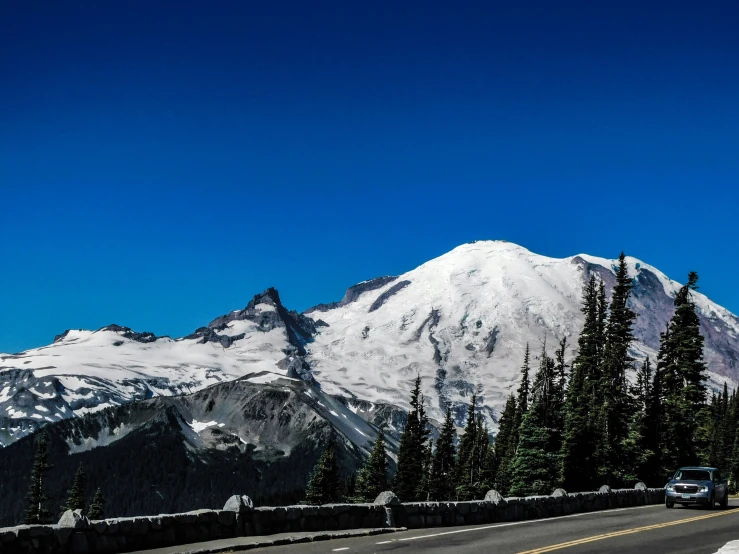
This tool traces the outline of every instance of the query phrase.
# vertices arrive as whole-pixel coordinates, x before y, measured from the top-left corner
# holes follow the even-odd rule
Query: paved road
[[[608,552],[650,554],[671,553],[712,554],[729,541],[739,539],[739,501],[732,501],[729,509],[709,511],[695,508],[677,508],[669,510],[662,506],[649,506],[582,514],[539,520],[476,526],[426,529],[384,535],[264,548],[250,551],[268,554],[319,554],[337,552],[348,554],[370,554],[384,552],[410,554],[418,552],[466,554],[490,552],[497,554],[539,554],[558,551],[568,554],[576,554]]]

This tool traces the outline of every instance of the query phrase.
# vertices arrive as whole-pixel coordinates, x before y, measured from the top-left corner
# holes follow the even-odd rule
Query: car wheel
[[[671,509],[674,507],[674,502],[666,501],[665,504],[666,508]]]
[[[710,510],[714,509],[715,505],[715,493],[711,493],[711,496],[708,504],[706,505],[706,509]]]
[[[728,508],[728,493],[725,493],[720,504],[721,508],[724,509]]]

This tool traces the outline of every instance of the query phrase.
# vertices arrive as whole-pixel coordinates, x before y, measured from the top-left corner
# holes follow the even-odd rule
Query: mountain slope
[[[346,407],[394,435],[402,427],[403,417],[398,408],[407,409],[412,380],[420,374],[431,417],[441,421],[447,404],[454,409],[460,424],[472,391],[478,390],[492,427],[507,396],[518,384],[518,371],[527,341],[536,355],[546,339],[550,355],[563,335],[570,338],[567,359],[572,359],[582,321],[580,310],[583,283],[594,273],[609,289],[613,285],[615,261],[583,255],[560,259],[544,257],[505,241],[481,241],[461,246],[402,275],[379,277],[350,287],[340,302],[323,303],[302,314],[286,310],[274,288],[255,296],[244,309],[225,314],[180,340],[112,325],[96,331],[67,331],[50,345],[14,355],[0,355],[0,444],[9,444],[43,424],[150,397],[185,394],[247,375],[266,384],[283,375],[305,381],[338,398]],[[635,357],[655,356],[661,333],[673,312],[672,299],[680,285],[653,267],[634,258],[626,258],[635,284],[631,305],[637,313]],[[711,384],[739,383],[739,318],[697,293]]]
[[[157,337],[150,333],[137,333],[126,327],[111,325],[97,331],[69,330],[55,338],[54,344],[13,355],[0,355],[0,444],[7,444],[35,430],[39,425],[154,396],[186,394],[220,382],[226,382],[248,374],[266,372],[260,378],[264,383],[283,375],[312,379],[304,369],[305,346],[316,329],[312,319],[287,310],[282,306],[277,291],[269,289],[251,300],[243,310],[236,310],[183,338]]]
[[[345,406],[304,381],[280,377],[268,384],[258,384],[260,373],[233,381],[215,385],[193,394],[175,397],[160,397],[102,410],[91,414],[50,424],[46,429],[50,436],[50,457],[54,466],[48,475],[47,487],[53,512],[61,504],[78,464],[83,463],[88,477],[88,493],[102,486],[108,501],[108,516],[172,513],[202,508],[220,508],[231,494],[248,494],[258,502],[293,502],[300,500],[310,472],[330,437],[334,437],[340,465],[345,476],[357,469],[367,455],[378,431]],[[20,520],[28,485],[27,481],[34,454],[34,437],[26,437],[0,451],[0,526],[11,525]],[[391,439],[387,444],[391,453],[397,450],[397,443]]]
[[[448,403],[457,411],[459,423],[472,391],[477,390],[493,421],[509,393],[517,386],[525,345],[528,341],[536,355],[546,339],[550,356],[561,337],[570,337],[567,358],[572,359],[583,319],[580,313],[582,286],[592,273],[604,280],[609,294],[614,281],[615,261],[583,255],[557,259],[537,255],[517,245],[501,241],[482,241],[463,245],[344,304],[307,311],[327,322],[310,346],[307,359],[315,377],[329,393],[406,405],[413,378],[419,373],[434,416],[439,418]],[[673,311],[672,300],[680,285],[650,266],[634,258],[626,258],[635,283],[632,305],[639,316],[636,325],[635,357],[650,355],[654,359],[660,336]],[[739,381],[739,319],[699,293],[695,295],[706,340],[706,358],[713,384]]]

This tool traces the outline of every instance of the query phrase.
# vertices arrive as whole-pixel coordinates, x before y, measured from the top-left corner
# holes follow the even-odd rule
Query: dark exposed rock
[[[292,378],[299,379],[315,385],[315,380],[311,372],[311,368],[303,356],[295,356],[291,358],[288,357],[278,362],[277,366],[282,369],[286,369],[286,376]]]
[[[66,329],[63,333],[56,335],[55,334],[54,341],[52,342],[56,343],[62,340],[67,337],[70,331],[69,328],[67,331]]]
[[[321,304],[311,307],[303,313],[308,314],[315,311],[324,312],[346,305],[356,300],[361,294],[380,288],[397,279],[397,276],[383,276],[359,283],[347,289],[345,294],[341,301]]]
[[[397,283],[384,292],[373,302],[368,311],[370,313],[380,308],[388,299],[401,290],[411,284],[411,281],[407,280],[404,280]]]
[[[217,334],[211,327],[201,327],[191,334],[183,338],[186,339],[200,339],[199,342],[203,344],[210,342],[219,343],[225,348],[230,347],[235,341],[243,339],[246,335],[243,333],[233,336],[221,335]]]
[[[285,328],[288,340],[297,350],[299,355],[306,355],[305,345],[311,341],[316,332],[316,323],[310,318],[295,311],[288,311],[281,303],[278,291],[272,287],[260,294],[255,295],[243,310],[237,310],[213,320],[207,327],[214,331],[224,330],[230,322],[246,320],[256,323],[261,331],[267,332],[277,328]],[[257,308],[261,304],[272,306],[274,310],[261,310]],[[239,340],[235,336],[233,340]]]
[[[100,329],[100,331],[110,331],[115,332],[130,340],[142,343],[150,343],[155,341],[159,338],[154,333],[148,332],[136,332],[127,327],[111,324]]]
[[[403,409],[397,406],[391,404],[377,403],[355,398],[349,398],[342,396],[335,396],[333,397],[346,406],[351,405],[351,409],[359,416],[366,421],[384,432],[386,436],[392,440],[399,440],[400,434],[405,427],[407,420],[407,412]]]
[[[486,341],[485,350],[488,358],[490,357],[494,351],[497,341],[499,333],[499,329],[495,326],[489,333],[485,340]]]
[[[300,500],[310,472],[329,440],[335,439],[342,478],[362,466],[378,431],[319,389],[303,382],[281,379],[265,384],[249,382],[251,376],[215,385],[190,395],[154,397],[148,400],[118,406],[48,425],[50,459],[54,460],[54,470],[48,474],[49,506],[62,505],[68,485],[66,481],[82,462],[88,476],[88,485],[91,490],[101,487],[108,498],[116,498],[105,510],[108,517],[179,512],[205,507],[223,507],[222,502],[236,491],[248,491],[259,505],[289,504]],[[17,507],[25,501],[26,485],[18,476],[25,475],[35,453],[34,437],[26,437],[0,450],[0,483],[21,483],[3,490],[0,500],[0,526],[14,523],[19,513]],[[192,425],[197,422],[219,422],[196,433]],[[397,441],[388,439],[388,451],[397,452]],[[115,467],[120,479],[110,479],[109,467]]]

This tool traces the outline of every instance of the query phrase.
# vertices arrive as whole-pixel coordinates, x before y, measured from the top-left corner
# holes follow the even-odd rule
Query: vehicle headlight
[[[666,490],[669,491],[674,491],[674,487],[675,486],[667,484],[669,485],[666,486]]]
[[[708,490],[709,490],[707,486],[705,486],[700,488],[699,492],[708,492]]]

